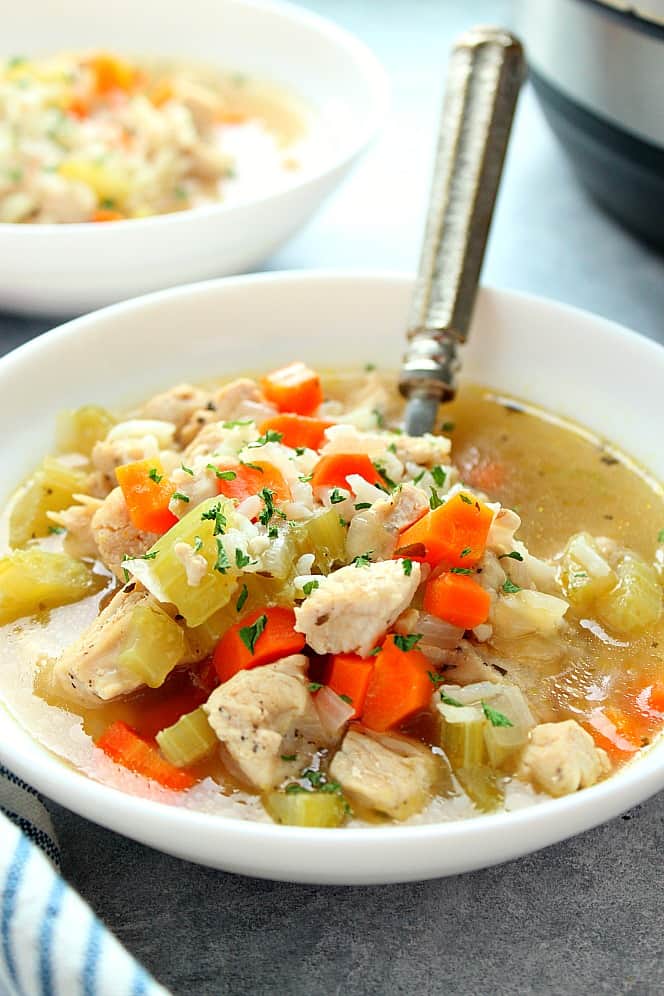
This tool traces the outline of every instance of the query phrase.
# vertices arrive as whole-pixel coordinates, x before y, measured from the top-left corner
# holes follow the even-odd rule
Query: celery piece
[[[218,561],[218,543],[225,529],[232,526],[235,508],[230,500],[220,497],[208,499],[190,511],[154,544],[149,552],[151,571],[166,599],[175,605],[189,627],[196,627],[204,623],[217,611],[229,602],[237,586],[237,571],[231,563],[221,571],[214,568]],[[208,571],[197,585],[189,585],[184,564],[175,553],[174,548],[178,542],[188,543],[194,551],[204,557],[208,564]],[[213,516],[217,512],[216,520],[205,516]]]
[[[589,533],[583,532],[570,537],[561,562],[560,579],[566,597],[577,611],[584,612],[588,611],[596,599],[611,590],[617,582],[617,576],[601,553],[595,539]]]
[[[618,584],[610,591],[599,598],[595,604],[596,616],[601,624],[621,637],[636,636],[659,619],[662,607],[662,593],[657,574],[654,568],[639,557],[631,553],[625,555],[617,568]]]
[[[499,808],[504,800],[504,794],[499,785],[495,773],[485,766],[478,766],[470,768],[460,768],[455,771],[455,775],[466,793],[478,809],[483,812],[490,812]]]
[[[480,706],[456,706],[440,703],[437,708],[443,720],[441,730],[441,745],[452,767],[455,771],[459,768],[471,768],[486,762],[486,748],[484,734],[487,721]]]
[[[490,765],[494,768],[500,767],[526,744],[530,731],[536,723],[523,693],[518,686],[505,682],[494,682],[482,681],[463,686],[447,685],[443,688],[444,693],[459,702],[462,706],[481,710],[485,719],[484,706],[488,706],[493,711],[508,720],[508,724],[498,725],[486,722],[484,728],[484,740]],[[455,707],[440,705],[439,709],[445,718]]]
[[[56,425],[56,441],[59,453],[78,453],[86,456],[90,455],[95,444],[106,437],[115,422],[110,413],[101,407],[90,405],[73,410],[62,411],[58,414]]]
[[[273,577],[283,581],[293,575],[295,560],[298,555],[298,548],[296,539],[292,533],[281,532],[278,537],[271,540],[270,545],[261,556],[261,566],[264,571]]]
[[[21,547],[34,538],[47,535],[51,524],[46,512],[63,510],[72,504],[74,494],[85,490],[86,475],[78,469],[69,467],[53,458],[47,456],[42,466],[30,479],[15,500],[9,519],[9,542],[12,547]]]
[[[206,620],[198,626],[185,629],[186,640],[189,648],[198,661],[210,655],[221,637],[231,625],[237,621],[240,616],[237,611],[236,602],[241,589],[238,585],[233,593],[229,602],[215,612]]]
[[[169,673],[180,661],[184,655],[185,641],[184,633],[175,621],[155,603],[137,605],[132,609],[126,636],[118,656],[118,663],[121,668],[129,671],[136,675],[148,686],[154,688],[161,686]]]
[[[334,506],[328,510],[322,512],[294,530],[297,540],[300,553],[313,553],[315,557],[314,565],[319,572],[327,574],[335,564],[344,564],[346,560],[346,529],[341,523],[339,515]]]
[[[201,761],[213,751],[219,742],[209,723],[203,708],[199,707],[195,710],[182,716],[176,723],[160,731],[155,738],[165,758],[171,763],[179,767],[185,767]]]
[[[7,556],[0,558],[0,626],[43,610],[75,602],[99,590],[105,582],[100,576],[96,575],[84,564],[64,554],[48,552],[36,548],[17,550]]]
[[[339,793],[302,790],[302,792],[292,792],[277,791],[267,794],[264,798],[265,808],[274,821],[281,824],[305,827],[339,827],[344,821],[347,814],[347,804]]]

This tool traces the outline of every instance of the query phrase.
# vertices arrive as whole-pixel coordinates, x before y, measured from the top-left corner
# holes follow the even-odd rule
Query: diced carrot
[[[74,96],[69,102],[66,108],[67,112],[80,119],[83,119],[89,116],[90,112],[90,105],[87,99],[79,95],[80,96]]]
[[[450,623],[455,626],[470,630],[487,620],[491,603],[490,594],[471,576],[457,573],[445,573],[428,581],[425,588],[424,599],[424,607],[425,611]]]
[[[349,454],[332,454],[321,458],[315,466],[311,482],[314,489],[321,487],[340,487],[346,489],[351,489],[346,479],[350,475],[357,474],[364,478],[368,483],[375,485],[382,484],[382,480],[378,472],[367,455],[358,453]]]
[[[152,104],[156,107],[160,107],[169,101],[174,98],[174,89],[170,80],[166,79],[161,79],[156,82],[149,93],[149,98]]]
[[[234,464],[227,466],[215,463],[218,473],[227,475],[236,474],[234,478],[224,477],[217,477],[217,485],[218,493],[230,498],[235,499],[239,502],[250,496],[259,494],[262,490],[267,489],[272,492],[273,497],[276,502],[282,502],[291,501],[291,492],[283,476],[278,469],[268,462],[259,461],[251,464]]]
[[[155,458],[133,462],[116,468],[116,476],[126,501],[131,522],[139,530],[163,534],[179,520],[167,507],[176,488],[165,475],[160,461]]]
[[[277,407],[279,411],[296,413],[302,415],[311,415],[319,406],[323,399],[322,388],[319,375],[303,363],[298,361],[270,373],[261,379],[261,386],[265,397]]]
[[[403,650],[396,644],[394,635],[389,635],[384,643],[379,654],[374,659],[374,665],[364,704],[362,722],[370,729],[381,732],[398,726],[419,712],[429,708],[432,694],[432,686],[430,678],[431,663],[418,649]]]
[[[400,550],[422,544],[424,548],[424,556],[420,558],[432,565],[442,563],[450,567],[474,567],[483,555],[493,514],[488,507],[471,495],[460,492],[401,532],[396,556],[401,556]]]
[[[324,673],[324,683],[340,696],[348,698],[355,711],[351,718],[356,719],[361,717],[374,665],[374,660],[366,660],[352,653],[339,653],[331,656]]]
[[[587,719],[586,724],[597,745],[605,750],[613,759],[624,759],[630,755],[636,753],[644,744],[645,727],[642,720],[629,715],[621,709],[609,706],[593,708]]]
[[[222,636],[214,652],[213,662],[221,682],[225,682],[241,670],[271,663],[283,657],[301,652],[305,643],[304,635],[295,631],[295,615],[292,609],[286,607],[278,606],[254,610],[236,623]]]
[[[93,73],[95,90],[100,94],[107,94],[114,90],[122,90],[128,92],[134,88],[137,78],[136,70],[127,62],[107,53],[100,53],[90,58],[89,65]]]
[[[141,737],[123,721],[116,721],[106,729],[97,742],[97,747],[117,763],[131,771],[153,780],[165,787],[174,791],[182,791],[191,787],[196,779],[186,772],[172,765],[162,758],[156,746]]]
[[[248,119],[248,115],[244,112],[238,110],[222,109],[216,115],[216,120],[222,124],[242,124]]]
[[[306,447],[317,450],[323,445],[325,430],[335,423],[325,420],[292,413],[285,413],[270,418],[261,424],[259,430],[263,435],[270,430],[275,431],[281,434],[283,444],[292,448],[301,447]]]
[[[93,212],[91,220],[92,222],[99,223],[116,221],[125,219],[126,217],[123,213],[116,210],[108,209],[98,209]]]

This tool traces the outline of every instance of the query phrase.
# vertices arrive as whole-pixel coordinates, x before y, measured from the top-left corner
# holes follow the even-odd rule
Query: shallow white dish
[[[0,420],[14,427],[3,446],[4,486],[9,492],[51,446],[55,411],[91,401],[111,407],[133,402],[170,383],[269,367],[298,356],[322,367],[355,366],[372,360],[387,368],[398,365],[412,281],[396,275],[319,274],[311,272],[240,277],[162,292],[73,321],[0,359]],[[664,744],[659,742],[642,758],[607,781],[579,793],[509,814],[498,814],[455,823],[338,830],[316,830],[252,823],[203,814],[124,794],[90,780],[63,764],[36,743],[0,706],[0,760],[53,799],[104,826],[181,857],[231,871],[277,879],[326,883],[383,883],[433,877],[466,871],[514,858],[570,836],[610,818],[664,787]],[[660,478],[664,478],[664,454],[659,433],[664,411],[664,349],[608,321],[545,300],[485,289],[480,296],[464,366],[465,376],[577,420],[621,447]]]
[[[388,89],[385,73],[371,52],[358,40],[332,23],[294,5],[266,0],[197,0],[192,8],[176,0],[115,0],[111,8],[89,0],[68,0],[66,17],[58,0],[23,0],[3,25],[0,47],[2,56],[47,54],[68,49],[105,48],[142,56],[168,56],[241,72],[280,85],[310,105],[314,121],[309,151],[301,170],[242,204],[215,204],[175,214],[105,224],[25,225],[0,224],[0,307],[20,312],[73,315],[136,295],[190,281],[251,270],[297,230],[341,180],[375,134],[387,111]]]

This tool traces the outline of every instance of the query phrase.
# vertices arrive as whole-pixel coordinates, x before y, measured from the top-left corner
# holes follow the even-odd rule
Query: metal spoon
[[[477,26],[461,36],[453,47],[449,66],[425,233],[407,333],[408,344],[399,379],[399,389],[406,398],[405,429],[410,435],[420,435],[434,429],[439,404],[455,397],[458,367],[457,346],[467,338],[492,216],[518,93],[525,74],[525,61],[520,41],[503,29]]]

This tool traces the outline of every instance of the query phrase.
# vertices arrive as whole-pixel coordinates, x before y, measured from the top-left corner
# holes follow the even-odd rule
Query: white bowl
[[[412,281],[401,276],[285,273],[235,278],[167,291],[115,306],[60,327],[0,360],[0,422],[13,427],[3,444],[3,483],[10,490],[52,445],[53,415],[58,409],[91,401],[112,406],[133,401],[178,380],[270,367],[296,356],[322,366],[349,366],[370,361],[397,367]],[[278,879],[326,883],[382,883],[435,877],[479,868],[522,855],[572,835],[617,815],[664,786],[664,745],[659,744],[610,779],[582,792],[509,814],[489,815],[455,823],[332,830],[312,830],[246,822],[192,811],[125,794],[92,781],[58,761],[0,707],[0,760],[45,794],[91,820],[167,852],[225,870]],[[664,349],[605,320],[543,300],[485,289],[480,295],[463,367],[467,377],[571,417],[623,448],[660,478],[664,478],[664,450],[662,445]]]
[[[177,0],[115,0],[111,6],[95,0],[68,0],[65,16],[60,0],[21,0],[4,24],[0,40],[1,55],[39,55],[66,49],[103,47],[139,55],[170,56],[244,72],[287,88],[310,105],[315,121],[309,164],[275,188],[237,205],[214,204],[175,214],[103,224],[25,225],[0,224],[0,308],[23,312],[70,316],[136,295],[190,281],[250,270],[274,251],[304,223],[347,172],[374,135],[386,113],[389,93],[385,73],[371,52],[347,31],[294,5],[266,0],[197,0],[193,6]]]

